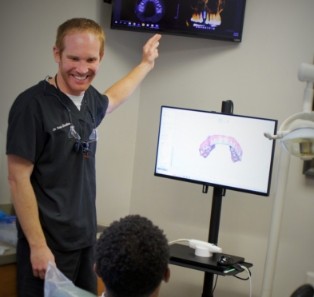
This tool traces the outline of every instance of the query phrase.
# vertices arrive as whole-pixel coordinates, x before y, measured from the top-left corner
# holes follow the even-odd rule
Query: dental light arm
[[[306,82],[306,86],[304,92],[303,112],[304,111],[312,112],[313,102],[313,92],[314,72],[314,65],[310,64],[302,63],[299,68],[298,75],[298,79],[303,82]]]
[[[302,159],[303,160],[310,160],[314,158],[314,112],[312,111],[313,105],[313,93],[314,71],[314,65],[303,63],[299,66],[298,77],[300,81],[306,82],[306,85],[303,96],[303,112],[296,113],[286,119],[282,124],[277,134],[273,135],[269,133],[264,133],[265,137],[271,140],[281,140],[284,147],[289,153]]]
[[[314,158],[314,112],[312,111],[313,105],[313,93],[314,71],[314,65],[302,63],[299,68],[298,75],[298,79],[306,84],[303,96],[303,111],[290,116],[282,124],[276,136],[268,133],[263,133],[266,137],[272,140],[279,139],[288,153],[305,160],[310,160]],[[286,153],[281,152],[279,163],[279,175],[276,196],[274,199],[273,206],[271,226],[268,241],[267,253],[263,280],[261,297],[271,297],[276,265],[277,252],[279,243],[279,238],[285,198],[290,159],[290,156]]]

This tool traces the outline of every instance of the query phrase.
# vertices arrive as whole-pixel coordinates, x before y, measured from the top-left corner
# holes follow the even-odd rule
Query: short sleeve
[[[6,154],[13,154],[28,160],[35,164],[37,157],[43,146],[44,140],[42,129],[42,122],[40,121],[41,113],[40,109],[37,105],[35,100],[28,100],[25,98],[18,97],[12,106],[9,114],[7,134]]]

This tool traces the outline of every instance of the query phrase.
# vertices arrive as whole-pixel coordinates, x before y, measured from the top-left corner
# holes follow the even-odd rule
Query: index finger
[[[150,38],[147,43],[152,44],[156,43],[157,42],[161,39],[162,35],[160,34],[156,34]]]

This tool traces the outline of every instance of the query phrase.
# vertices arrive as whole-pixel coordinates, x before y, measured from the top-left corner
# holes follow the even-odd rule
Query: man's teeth
[[[82,77],[79,77],[75,76],[75,79],[79,80],[83,80],[82,81],[86,79],[87,77],[86,76]]]

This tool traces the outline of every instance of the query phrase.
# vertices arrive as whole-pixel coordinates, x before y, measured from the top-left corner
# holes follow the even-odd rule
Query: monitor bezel
[[[274,126],[274,131],[264,131],[276,134],[277,129],[278,125],[278,120],[269,118],[239,114],[230,114],[218,112],[189,108],[181,107],[174,106],[162,105],[160,109],[159,124],[157,140],[155,160],[154,169],[154,176],[159,177],[175,180],[187,182],[195,184],[199,184],[208,187],[217,187],[230,190],[258,195],[263,196],[268,196],[270,195],[273,167],[275,155],[275,150],[276,144],[275,140],[270,140],[272,144],[271,154],[269,162],[269,168],[267,185],[267,189],[264,191],[253,190],[251,189],[232,186],[225,184],[210,182],[206,182],[198,180],[187,178],[170,175],[164,174],[157,172],[159,148],[161,127],[162,123],[162,113],[164,109],[168,108],[172,109],[192,111],[196,112],[207,113],[229,117],[240,117],[244,118],[260,120],[273,122]]]
[[[238,26],[238,36],[233,36],[226,34],[226,31],[222,32],[210,31],[205,31],[189,30],[185,28],[176,29],[173,27],[161,28],[157,29],[144,27],[131,27],[126,25],[122,25],[115,22],[115,12],[118,1],[124,1],[122,0],[112,0],[112,8],[110,24],[110,28],[114,30],[120,30],[134,32],[157,33],[170,35],[174,35],[186,37],[190,37],[206,39],[215,40],[227,41],[236,43],[240,43],[242,40],[246,6],[246,0],[233,0],[240,2],[241,6],[239,9],[238,14],[239,21]]]

